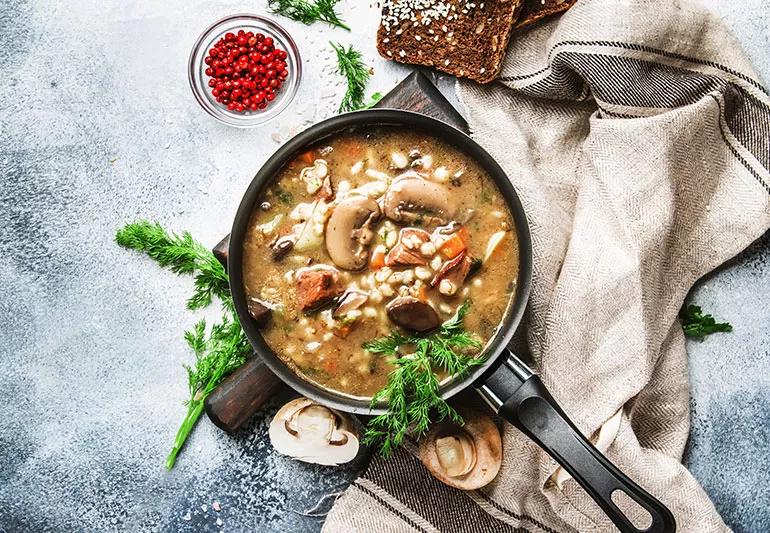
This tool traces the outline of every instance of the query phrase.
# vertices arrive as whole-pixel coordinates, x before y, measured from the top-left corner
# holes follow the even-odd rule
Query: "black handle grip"
[[[632,533],[673,533],[676,529],[676,522],[670,510],[623,473],[596,449],[568,418],[542,383],[515,355],[509,352],[508,359],[482,384],[478,385],[480,393],[504,418],[521,430],[557,461],[584,489],[604,511],[620,531]],[[652,521],[646,529],[637,528],[625,515],[612,500],[614,491],[621,491],[649,513]]]

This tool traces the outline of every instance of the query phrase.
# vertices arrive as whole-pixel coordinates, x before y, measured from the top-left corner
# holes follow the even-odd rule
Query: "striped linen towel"
[[[488,86],[459,81],[458,90],[474,138],[502,164],[521,196],[530,221],[534,250],[534,286],[520,337],[547,387],[582,431],[599,439],[598,447],[624,471],[673,510],[680,531],[704,532],[728,530],[708,497],[680,461],[689,431],[689,386],[684,337],[676,315],[694,282],[744,249],[770,227],[770,96],[722,22],[695,4],[676,0],[580,0],[567,14],[513,39],[499,80]],[[335,504],[324,526],[325,532],[496,531],[568,532],[612,531],[615,527],[587,495],[555,462],[511,425],[504,426],[504,465],[494,482],[481,490],[464,492],[448,488],[429,476],[409,446],[388,460],[377,459]]]

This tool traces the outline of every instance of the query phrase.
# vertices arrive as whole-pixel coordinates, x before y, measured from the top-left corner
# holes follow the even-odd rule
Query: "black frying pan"
[[[608,515],[621,532],[674,532],[676,525],[672,513],[661,503],[620,471],[590,443],[567,417],[536,375],[507,346],[522,317],[530,290],[532,270],[532,250],[526,215],[516,192],[504,171],[489,154],[467,135],[447,124],[420,114],[397,110],[380,109],[362,111],[336,116],[310,127],[285,144],[265,163],[248,188],[237,211],[230,238],[228,268],[234,304],[244,329],[256,352],[274,373],[301,394],[333,408],[352,413],[373,415],[385,412],[385,405],[371,408],[369,401],[326,389],[299,376],[278,357],[265,342],[255,322],[248,313],[246,296],[243,286],[243,245],[249,219],[264,190],[294,156],[325,138],[352,128],[363,128],[380,125],[390,125],[422,130],[459,148],[481,164],[498,186],[512,214],[518,239],[520,263],[515,294],[500,328],[485,350],[486,362],[466,378],[449,383],[441,391],[446,400],[467,387],[474,387],[495,412],[520,429],[564,467]],[[651,514],[651,525],[646,529],[639,529],[630,522],[613,501],[612,494],[620,490]]]

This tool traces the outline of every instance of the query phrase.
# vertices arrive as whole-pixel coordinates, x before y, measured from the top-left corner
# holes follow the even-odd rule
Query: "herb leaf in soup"
[[[395,370],[390,373],[387,385],[372,398],[372,407],[377,406],[381,402],[387,402],[387,412],[372,419],[368,424],[364,442],[369,445],[376,445],[385,457],[401,444],[408,431],[420,436],[427,430],[435,414],[439,420],[449,417],[458,424],[462,422],[458,415],[441,397],[437,371],[442,371],[452,377],[460,378],[484,362],[484,358],[476,357],[482,345],[477,337],[465,330],[463,320],[470,308],[470,301],[465,301],[454,315],[442,324],[437,332],[427,336],[407,336],[395,330],[387,336],[364,344],[365,349],[374,353],[394,357]],[[398,350],[405,346],[414,346],[414,352],[401,355]]]
[[[293,203],[293,195],[278,185],[273,187],[273,192],[278,199],[283,203],[288,205]]]

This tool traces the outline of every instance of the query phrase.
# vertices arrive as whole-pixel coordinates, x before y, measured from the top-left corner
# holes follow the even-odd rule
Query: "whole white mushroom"
[[[359,450],[359,440],[355,425],[347,415],[319,404],[307,398],[302,397],[291,401],[282,407],[276,414],[269,427],[269,437],[273,446],[278,452],[304,462],[325,465],[336,465],[349,462],[355,458]]]

